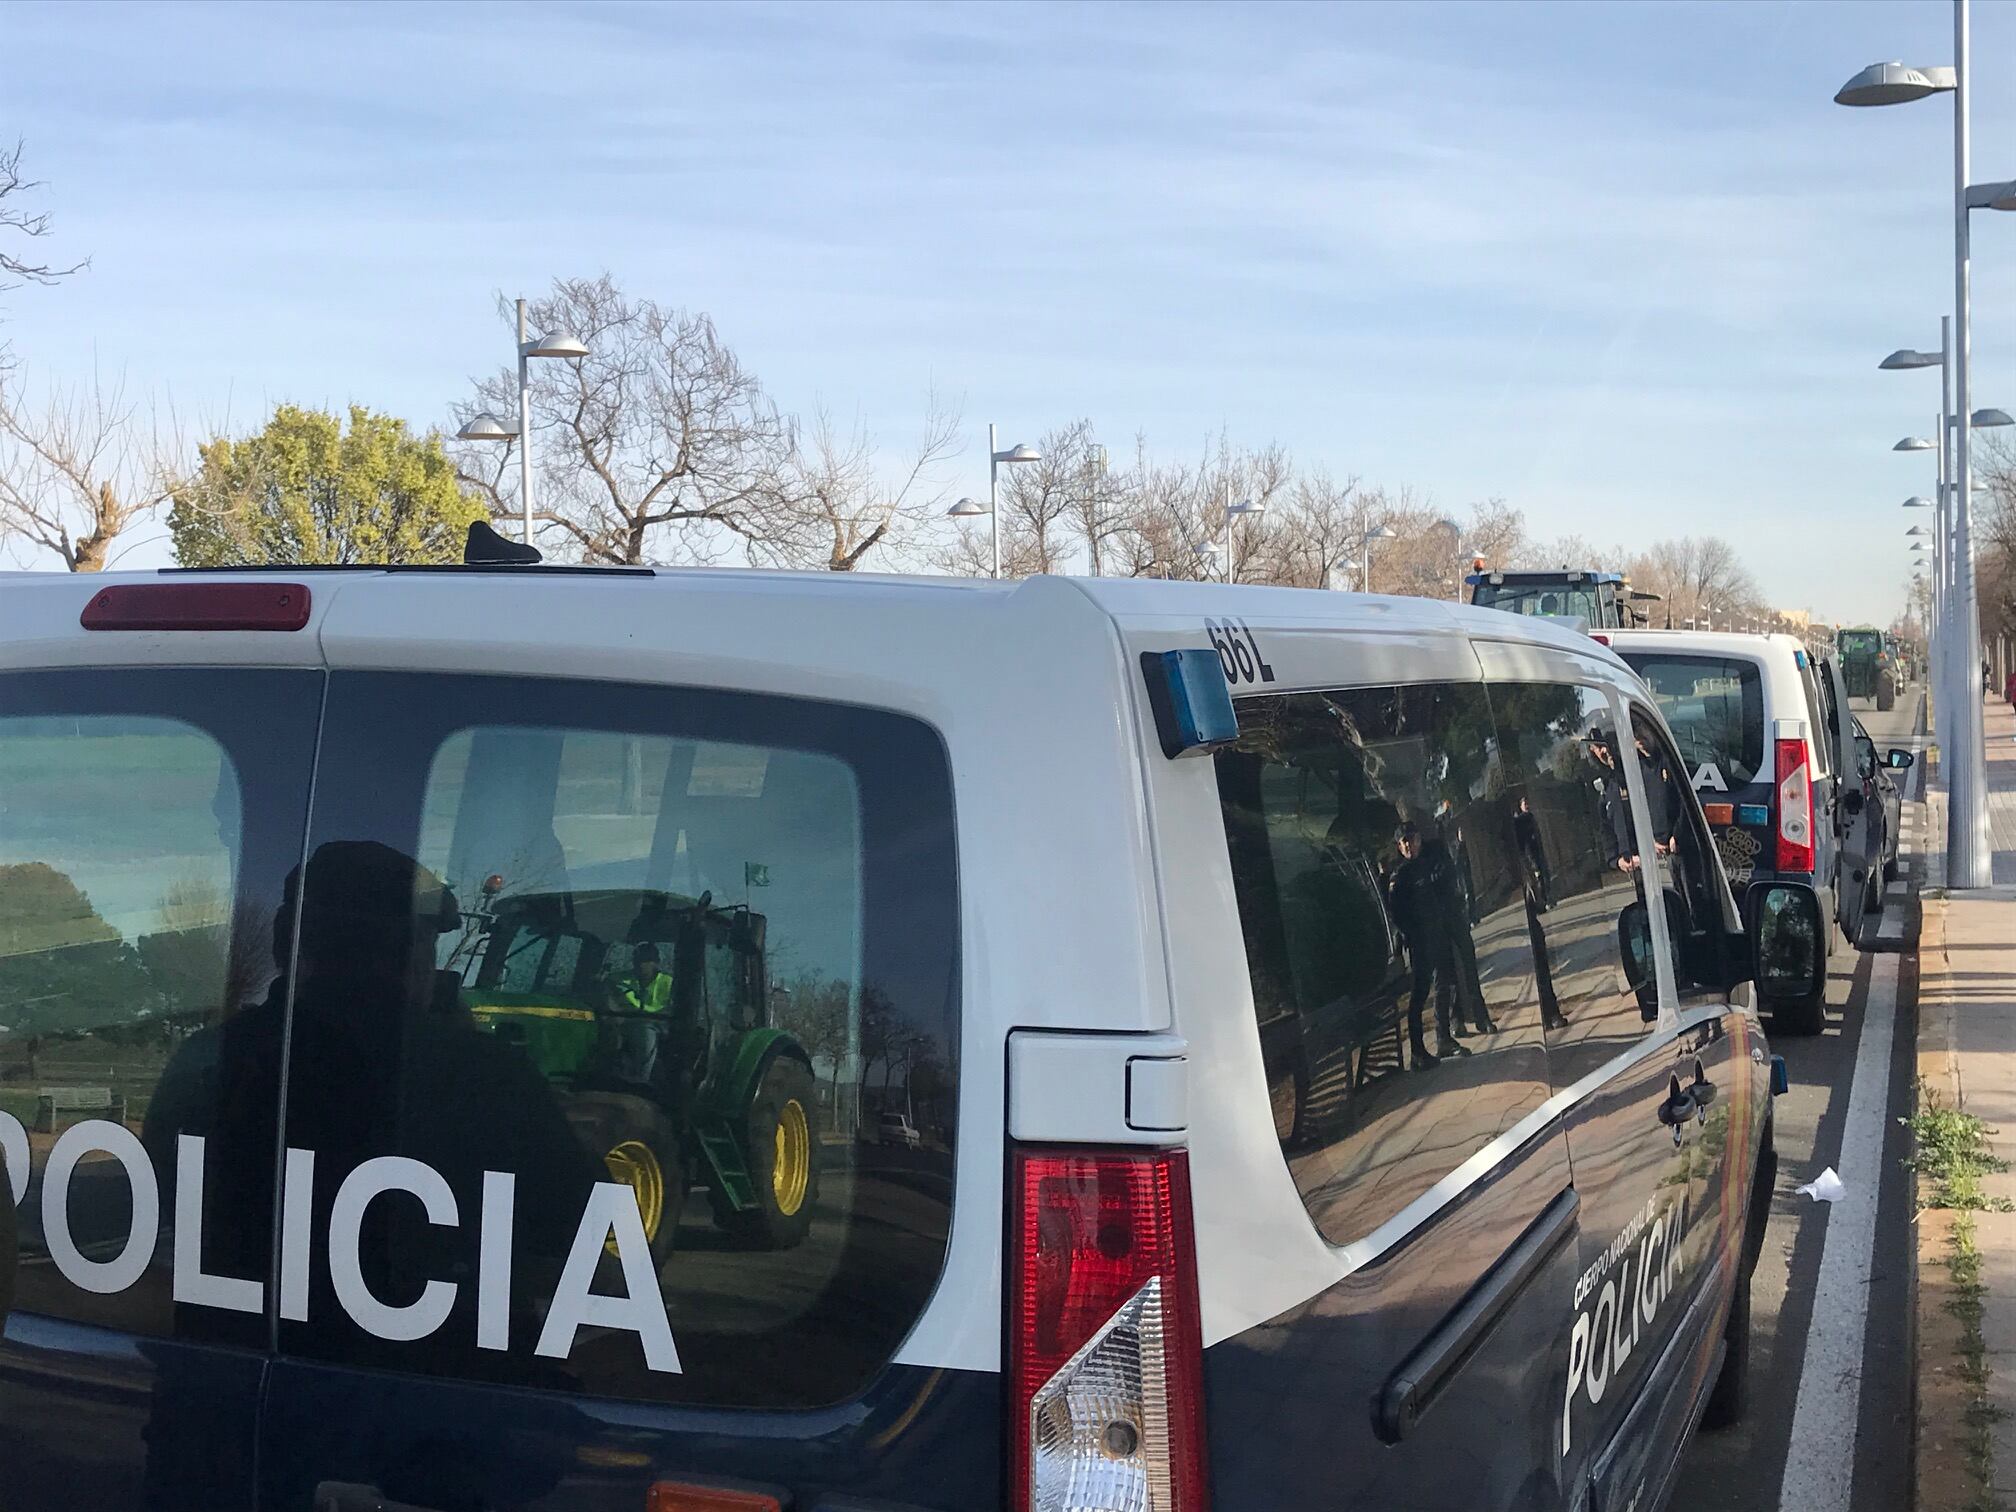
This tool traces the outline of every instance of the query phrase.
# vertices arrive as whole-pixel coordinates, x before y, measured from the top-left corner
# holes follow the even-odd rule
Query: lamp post
[[[1463,554],[1461,525],[1452,517],[1446,515],[1439,518],[1431,528],[1447,538],[1450,558],[1457,563],[1453,576],[1452,601],[1460,603],[1463,578],[1461,562]]]
[[[1361,590],[1369,594],[1371,588],[1370,575],[1372,567],[1373,550],[1375,543],[1390,541],[1397,538],[1397,533],[1388,526],[1382,524],[1365,532],[1362,538],[1363,557],[1362,561],[1363,571]]]
[[[1348,582],[1350,575],[1360,570],[1360,563],[1356,558],[1343,557],[1328,565],[1325,574],[1325,587],[1334,589],[1340,576]]]
[[[1225,497],[1222,533],[1222,550],[1220,554],[1223,580],[1229,583],[1233,578],[1232,529],[1234,517],[1265,513],[1265,502],[1246,498],[1235,502],[1231,499],[1230,479],[1225,482]]]
[[[1953,465],[1949,474],[1950,544],[1947,557],[1946,639],[1951,643],[1942,659],[1949,802],[1947,849],[1947,880],[1957,888],[1984,887],[1992,882],[1992,846],[1988,820],[1982,698],[1975,680],[1981,656],[1971,529],[1972,469],[1970,423],[1952,426]],[[1970,0],[1953,0],[1954,64],[1949,68],[1912,68],[1896,62],[1872,65],[1851,78],[1834,97],[1847,106],[1879,106],[1913,102],[1945,91],[1953,95],[1954,147],[1954,341],[1947,342],[1954,393],[1947,414],[1970,417],[1970,211],[1976,207],[2016,211],[2016,182],[1970,186],[1969,54],[1970,48]],[[1941,430],[1942,453],[1949,434]]]
[[[579,359],[590,354],[587,346],[570,335],[554,331],[534,340],[527,337],[526,301],[521,297],[516,300],[518,414],[516,430],[487,412],[479,414],[457,432],[458,439],[470,441],[518,440],[520,449],[522,539],[526,545],[532,544],[534,499],[534,480],[529,378],[529,360],[533,358]]]
[[[984,505],[969,497],[963,497],[947,512],[951,518],[968,518],[986,514],[990,520],[990,544],[991,576],[997,579],[1001,576],[1000,537],[998,522],[998,478],[1001,465],[1031,463],[1042,460],[1038,449],[1023,442],[1003,451],[998,449],[997,426],[990,422],[988,429],[990,464],[990,500]]]

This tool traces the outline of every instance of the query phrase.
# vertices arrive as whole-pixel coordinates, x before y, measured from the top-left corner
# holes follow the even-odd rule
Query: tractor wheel
[[[728,1227],[745,1242],[764,1249],[789,1249],[802,1241],[809,1230],[818,1187],[818,1148],[814,1122],[816,1106],[815,1083],[809,1068],[794,1056],[778,1054],[766,1064],[747,1113],[746,1161],[755,1199],[754,1209],[731,1216]]]
[[[1895,701],[1895,681],[1887,674],[1878,679],[1876,690],[1876,705],[1879,712],[1888,712],[1893,709]]]
[[[612,1181],[632,1188],[654,1265],[661,1268],[672,1255],[688,1188],[688,1174],[678,1134],[663,1112],[646,1099],[630,1094],[592,1094],[579,1100],[571,1115],[579,1137],[600,1155]]]

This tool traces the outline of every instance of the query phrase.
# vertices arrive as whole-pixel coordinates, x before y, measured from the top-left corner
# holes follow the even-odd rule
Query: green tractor
[[[1844,682],[1850,697],[1872,699],[1879,711],[1887,712],[1893,708],[1898,688],[1899,665],[1889,637],[1873,626],[1838,630],[1836,640]]]
[[[792,1035],[770,1023],[764,916],[741,905],[715,906],[710,893],[693,900],[670,893],[617,890],[497,898],[501,879],[492,878],[454,956],[465,1004],[479,1026],[519,1045],[554,1087],[578,1136],[602,1157],[613,1178],[632,1187],[656,1264],[669,1259],[688,1193],[695,1182],[705,1185],[716,1225],[753,1248],[786,1248],[803,1241],[810,1226],[819,1180],[815,1082],[808,1053]]]

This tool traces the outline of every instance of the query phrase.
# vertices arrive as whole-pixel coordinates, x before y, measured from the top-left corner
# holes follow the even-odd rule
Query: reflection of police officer
[[[1553,908],[1552,882],[1537,817],[1532,811],[1528,797],[1521,793],[1513,818],[1515,841],[1522,865],[1524,885],[1529,897],[1542,913]]]
[[[1470,1054],[1452,1032],[1452,1014],[1460,987],[1475,993],[1479,1033],[1494,1028],[1482,1007],[1481,985],[1476,980],[1474,945],[1470,938],[1466,906],[1453,859],[1441,840],[1424,837],[1418,825],[1403,823],[1395,839],[1403,859],[1390,880],[1390,908],[1408,943],[1412,978],[1408,1016],[1413,1068],[1426,1069],[1445,1056]],[[1423,1014],[1431,983],[1436,991],[1437,1049],[1433,1055],[1426,1051]]]
[[[381,1154],[408,1155],[442,1174],[454,1195],[462,1222],[453,1231],[418,1222],[404,1203],[374,1203],[361,1236],[359,1269],[374,1294],[400,1296],[422,1275],[474,1274],[473,1240],[486,1169],[515,1173],[514,1273],[527,1288],[557,1272],[601,1168],[575,1137],[549,1085],[520,1048],[483,1031],[460,1005],[454,978],[435,971],[435,940],[460,922],[453,894],[413,859],[376,842],[335,842],[319,847],[309,861],[299,935],[299,976],[284,1063],[294,1069],[287,1090],[285,1144],[316,1152],[313,1233],[324,1234],[336,1189],[356,1165]],[[265,1002],[238,1015],[223,1028],[215,1158],[219,1206],[255,1215],[270,1202],[270,1132],[263,1178],[240,1152],[273,1124],[283,1056],[284,996],[278,983]],[[388,1348],[351,1325],[331,1289],[325,1260],[313,1272],[306,1323],[293,1326],[352,1363],[376,1354],[406,1365],[447,1357],[458,1371],[499,1365],[473,1349],[474,1286],[458,1287],[458,1311],[426,1342]],[[530,1328],[513,1328],[513,1355],[530,1355]],[[290,876],[282,931],[304,889]],[[223,1218],[217,1228],[226,1234],[265,1226]]]

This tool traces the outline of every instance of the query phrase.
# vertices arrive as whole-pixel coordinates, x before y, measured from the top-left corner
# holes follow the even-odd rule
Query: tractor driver
[[[647,941],[637,944],[632,953],[630,973],[616,984],[615,993],[620,1011],[637,1017],[627,1018],[622,1029],[626,1058],[636,1079],[647,1084],[651,1081],[659,1051],[663,1015],[671,1003],[673,979],[662,970],[657,946]]]

